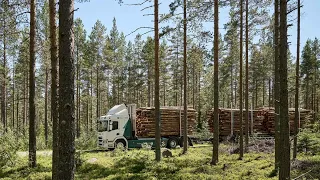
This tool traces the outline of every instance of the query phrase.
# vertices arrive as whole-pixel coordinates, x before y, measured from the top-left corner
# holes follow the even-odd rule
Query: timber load
[[[249,110],[249,133],[259,133],[273,135],[275,132],[275,112],[274,108],[264,107],[253,110]],[[222,136],[227,136],[231,134],[232,131],[235,135],[240,133],[240,119],[239,121],[240,113],[240,109],[229,109],[219,108],[219,134]],[[312,120],[313,111],[304,109],[299,109],[300,115],[300,119],[298,127],[301,128],[305,127],[306,124]],[[294,128],[295,108],[289,108],[290,133],[294,133]],[[214,123],[213,125],[214,116],[213,109],[207,112],[207,119],[210,130],[212,133],[214,130]],[[243,110],[243,129],[245,135],[245,110]],[[231,120],[232,113],[234,121],[233,120],[233,126]]]
[[[275,134],[275,112],[274,108],[260,108],[261,114],[264,118],[264,122],[269,134]],[[300,114],[300,119],[298,122],[298,126],[299,128],[303,128],[305,127],[307,123],[311,122],[311,121],[313,117],[313,112],[310,110],[300,108],[299,110]],[[294,127],[295,113],[295,109],[293,108],[289,108],[289,123],[290,133],[293,134],[294,132]]]
[[[169,106],[171,107],[160,107],[160,115],[161,123],[160,121],[161,133],[161,137],[172,136],[178,136],[182,135],[184,129],[183,126],[183,122],[184,112],[183,107]],[[139,137],[145,137],[143,138],[151,137],[155,137],[155,122],[156,118],[155,113],[155,107],[142,107],[137,109],[136,120],[136,135]],[[196,110],[191,108],[187,108],[188,135],[192,135],[194,131],[196,124]]]
[[[240,110],[238,109],[234,109],[220,108],[219,111],[219,134],[222,136],[227,136],[233,133],[235,134],[239,134],[240,132],[240,120],[239,122],[240,116]],[[265,132],[265,130],[263,126],[262,125],[262,118],[258,116],[260,115],[258,110],[249,110],[249,132],[254,131]],[[213,125],[214,119],[214,109],[212,109],[207,112],[207,119],[210,130],[212,133],[214,130],[214,123]],[[243,130],[245,130],[245,110],[243,110]],[[232,115],[233,117],[233,123],[232,120]]]

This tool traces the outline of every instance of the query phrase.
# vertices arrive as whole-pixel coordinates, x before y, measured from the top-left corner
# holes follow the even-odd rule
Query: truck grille
[[[103,141],[102,137],[99,136],[98,139],[98,146],[103,146]]]

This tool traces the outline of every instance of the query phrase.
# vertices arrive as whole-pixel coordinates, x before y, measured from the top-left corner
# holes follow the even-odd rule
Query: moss
[[[177,149],[173,150],[173,158],[164,158],[158,163],[154,161],[154,152],[151,150],[138,149],[122,152],[99,152],[93,153],[81,152],[82,165],[78,167],[75,175],[77,179],[108,179],[112,180],[125,179],[145,179],[147,180],[158,179],[186,180],[193,179],[197,180],[204,179],[277,179],[273,165],[274,158],[273,154],[261,153],[250,153],[245,155],[243,160],[237,160],[238,156],[237,154],[230,155],[222,152],[219,156],[219,163],[215,166],[210,166],[212,151],[212,147],[208,147],[190,148],[187,155],[180,155],[182,149]],[[38,167],[34,169],[27,168],[27,157],[22,157],[18,158],[19,164],[13,167],[0,170],[0,179],[51,179],[51,156],[38,156]],[[310,156],[307,154],[299,154],[299,164],[292,169],[292,177],[295,177],[308,171],[313,168],[314,169],[310,175],[319,179],[320,160],[320,156]]]

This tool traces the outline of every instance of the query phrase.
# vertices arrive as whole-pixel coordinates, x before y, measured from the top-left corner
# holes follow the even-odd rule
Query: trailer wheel
[[[176,148],[179,142],[178,142],[177,138],[169,138],[168,143],[167,141],[167,146],[169,149],[173,149]]]
[[[118,149],[126,149],[126,142],[124,140],[120,139],[121,140],[117,140],[115,143],[115,148]]]

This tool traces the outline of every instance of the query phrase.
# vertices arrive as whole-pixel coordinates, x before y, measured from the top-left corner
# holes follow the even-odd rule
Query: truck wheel
[[[118,149],[126,149],[126,142],[123,140],[117,140],[115,143],[115,148]]]
[[[178,140],[175,138],[169,138],[167,145],[167,146],[169,149],[173,149],[177,147],[178,143]]]

